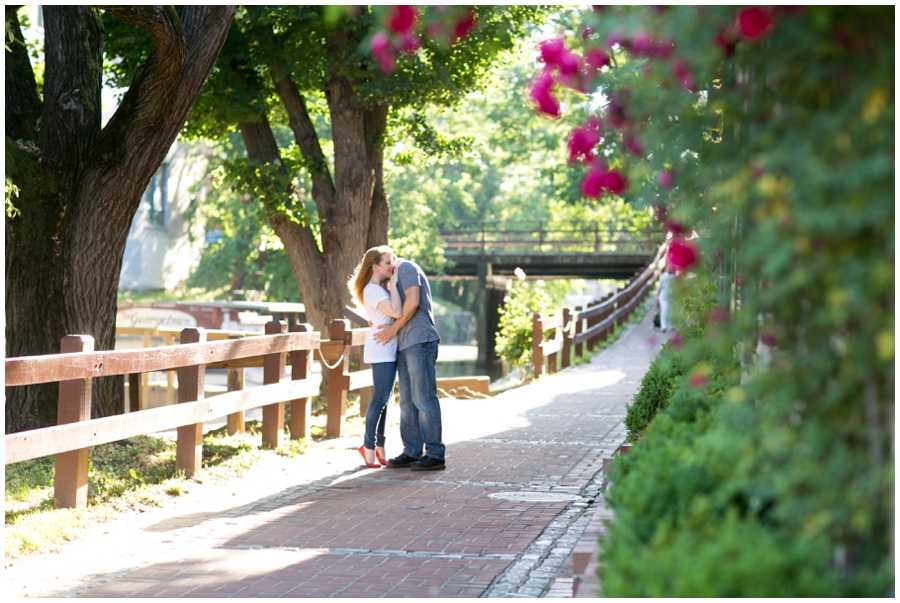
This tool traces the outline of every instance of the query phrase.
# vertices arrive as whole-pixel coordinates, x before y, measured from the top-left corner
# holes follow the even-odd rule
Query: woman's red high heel
[[[381,464],[376,463],[370,464],[366,459],[365,451],[364,446],[361,446],[357,449],[363,458],[365,465],[369,468],[381,468]]]
[[[380,456],[378,453],[377,448],[375,450],[375,455],[377,460],[382,466],[386,466],[388,463],[388,461]]]

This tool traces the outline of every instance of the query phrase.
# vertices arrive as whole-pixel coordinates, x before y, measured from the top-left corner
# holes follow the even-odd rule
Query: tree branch
[[[290,77],[279,78],[273,72],[273,80],[278,94],[289,116],[289,124],[294,134],[296,142],[309,166],[309,170],[312,181],[312,197],[316,204],[320,216],[327,216],[334,200],[335,188],[313,123],[307,111],[305,100],[299,93],[295,84]]]
[[[5,65],[5,134],[14,140],[36,140],[36,128],[42,109],[42,104],[38,95],[36,82],[28,53],[21,30],[17,12],[18,7],[6,6],[5,11],[6,22],[13,35],[13,40],[6,42],[7,47]]]

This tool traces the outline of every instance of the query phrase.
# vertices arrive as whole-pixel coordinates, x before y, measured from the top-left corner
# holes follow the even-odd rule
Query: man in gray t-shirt
[[[388,461],[388,468],[410,467],[416,471],[445,469],[445,447],[442,441],[441,409],[437,395],[435,367],[440,337],[435,327],[430,287],[424,271],[414,262],[398,258],[398,288],[402,303],[402,316],[391,325],[384,325],[374,336],[375,342],[384,343],[395,336],[399,336],[397,363],[400,392],[400,409],[401,413],[400,430],[405,451],[399,456]]]

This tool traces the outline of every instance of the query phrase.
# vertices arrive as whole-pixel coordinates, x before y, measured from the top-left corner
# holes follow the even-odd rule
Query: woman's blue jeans
[[[366,423],[364,439],[364,445],[366,449],[372,450],[377,446],[383,447],[385,442],[384,433],[385,429],[387,405],[393,390],[397,369],[397,362],[383,362],[371,364],[373,375],[373,396],[366,413]]]

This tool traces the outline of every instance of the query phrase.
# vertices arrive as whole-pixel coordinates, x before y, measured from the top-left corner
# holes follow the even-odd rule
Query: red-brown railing
[[[635,274],[622,289],[590,303],[585,307],[565,308],[549,317],[542,317],[540,313],[533,314],[533,340],[532,357],[534,377],[538,379],[544,372],[544,365],[546,360],[548,375],[571,365],[571,353],[574,345],[576,355],[581,355],[586,344],[588,352],[610,336],[615,326],[622,326],[637,307],[640,302],[644,300],[661,273],[660,262],[666,248],[665,243],[659,250],[653,261],[641,272]],[[552,338],[548,337],[549,332],[553,333]]]

